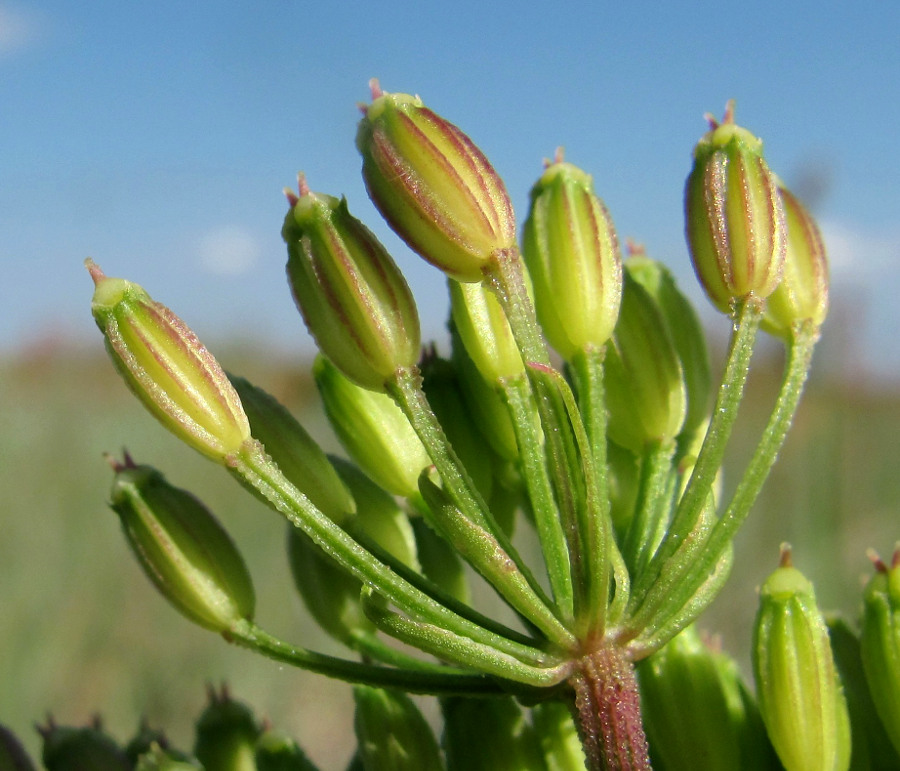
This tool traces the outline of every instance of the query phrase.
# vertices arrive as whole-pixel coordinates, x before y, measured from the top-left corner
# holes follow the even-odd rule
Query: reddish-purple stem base
[[[612,646],[603,646],[582,658],[578,667],[569,679],[575,693],[574,715],[590,771],[647,771],[651,769],[646,738],[642,724],[638,686],[633,664]]]

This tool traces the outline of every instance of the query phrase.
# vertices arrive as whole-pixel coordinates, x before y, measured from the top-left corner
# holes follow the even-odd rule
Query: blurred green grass
[[[112,475],[101,454],[120,454],[124,443],[137,462],[155,465],[176,485],[190,488],[220,516],[247,558],[259,594],[258,620],[285,638],[319,650],[335,651],[306,616],[292,588],[283,553],[284,526],[223,472],[161,430],[124,387],[102,354],[50,344],[0,362],[0,721],[14,730],[36,757],[38,741],[32,726],[51,712],[60,723],[84,722],[99,711],[115,737],[129,737],[142,714],[167,729],[177,744],[188,744],[194,718],[203,706],[205,684],[227,680],[235,695],[296,736],[325,768],[342,767],[350,754],[351,694],[345,685],[289,669],[231,646],[180,617],[157,595],[128,552],[106,499]],[[899,537],[900,474],[894,471],[900,448],[900,389],[868,386],[840,373],[812,380],[792,433],[762,497],[740,535],[733,573],[725,592],[703,618],[703,626],[722,632],[725,648],[746,660],[758,585],[775,565],[781,541],[793,543],[796,565],[814,580],[822,607],[856,616],[862,579],[871,572],[864,552],[870,545],[886,555]],[[314,435],[333,448],[304,367],[268,360],[249,346],[220,357],[226,367],[271,390],[295,411]],[[730,462],[737,465],[751,453],[779,376],[777,356],[757,360]]]

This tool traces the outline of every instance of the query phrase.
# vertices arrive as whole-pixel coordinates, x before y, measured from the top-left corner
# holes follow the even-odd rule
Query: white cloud
[[[887,269],[891,275],[900,272],[900,230],[884,232],[868,231],[838,222],[824,221],[820,225],[831,269],[836,278],[853,280],[862,283],[867,283],[883,275]]]
[[[223,276],[237,276],[250,271],[258,261],[262,253],[262,247],[254,235],[247,230],[238,226],[225,226],[202,235],[198,247],[200,264],[208,272]]]
[[[0,10],[0,56],[11,55],[28,48],[39,40],[43,27],[37,14],[7,5],[1,5]]]

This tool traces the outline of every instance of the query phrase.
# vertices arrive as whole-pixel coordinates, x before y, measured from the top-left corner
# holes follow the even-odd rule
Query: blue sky
[[[96,336],[88,310],[91,285],[81,261],[91,255],[109,274],[131,278],[174,309],[213,347],[234,334],[302,353],[312,349],[284,281],[285,252],[279,233],[286,206],[282,191],[302,168],[314,190],[347,196],[351,210],[382,238],[406,272],[421,307],[426,335],[441,336],[446,306],[442,276],[410,254],[379,220],[362,187],[354,139],[359,103],[368,100],[367,79],[377,75],[386,91],[414,92],[473,137],[504,177],[522,222],[529,188],[558,144],[565,146],[567,159],[590,171],[620,230],[672,266],[692,295],[697,297],[683,239],[682,190],[693,145],[705,129],[703,112],[721,113],[727,98],[737,99],[737,120],[764,139],[770,164],[790,184],[811,195],[833,260],[835,325],[854,323],[835,336],[863,343],[857,361],[873,372],[900,373],[900,336],[896,335],[900,256],[900,98],[900,3],[785,2],[729,3],[577,2],[548,7],[517,2],[265,2],[0,2],[0,349],[55,338],[78,341]]]

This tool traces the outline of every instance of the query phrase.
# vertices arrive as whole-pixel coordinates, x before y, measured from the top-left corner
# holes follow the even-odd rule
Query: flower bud
[[[755,623],[753,647],[753,663],[760,709],[770,738],[781,761],[787,769],[848,769],[850,755],[849,715],[841,684],[835,667],[826,626],[816,604],[812,583],[791,565],[789,549],[783,547],[781,565],[767,578],[760,591],[760,604]]]
[[[288,410],[269,394],[240,377],[231,377],[231,381],[239,394],[250,423],[252,435],[264,445],[266,451],[288,480],[299,490],[320,510],[339,524],[348,516],[355,512],[355,502],[325,454],[318,445]]]
[[[733,122],[733,103],[729,103],[724,120],[720,125],[711,119],[712,129],[701,138],[694,151],[694,164],[686,184],[685,198],[687,239],[696,273],[712,302],[723,312],[730,313],[732,301],[753,295],[759,298],[768,297],[780,281],[786,246],[786,233],[783,207],[776,180],[763,158],[761,140]]]
[[[255,760],[256,766],[255,771],[317,771],[315,766],[292,738],[278,731],[270,730],[264,732],[257,740]]]
[[[398,691],[356,685],[353,690],[356,705],[355,718],[355,728],[362,765],[368,771],[418,771],[443,768],[438,746],[431,729],[419,710],[408,696]]]
[[[415,366],[419,355],[420,339],[419,321],[413,298],[404,277],[382,245],[366,227],[349,213],[345,200],[309,192],[301,175],[299,196],[287,195],[292,206],[285,219],[282,234],[288,248],[287,272],[295,300],[311,333],[320,349],[345,375],[366,388],[380,390],[399,368]]]
[[[197,722],[194,754],[204,769],[219,769],[223,771],[254,771],[255,746],[261,730],[250,708],[232,698],[224,684],[218,694],[210,687],[208,693],[209,702]]]
[[[591,176],[569,163],[557,162],[549,166],[531,191],[531,208],[523,230],[523,256],[534,284],[536,312],[547,340],[566,360],[588,347],[599,348],[606,343],[613,331],[619,311],[622,288],[622,269],[617,235],[607,208],[594,192]]]
[[[525,367],[508,322],[497,298],[482,284],[457,282],[451,279],[448,283],[450,296],[452,321],[466,350],[482,375],[490,383],[495,384],[502,378],[519,376],[525,372]]]
[[[344,449],[369,477],[390,493],[409,498],[418,498],[418,479],[422,470],[432,464],[429,456],[402,411],[391,398],[384,394],[358,386],[346,377],[327,359],[319,357],[314,365],[313,374],[324,404],[326,414]]]
[[[687,409],[685,384],[681,366],[664,318],[650,294],[626,273],[620,315],[604,360],[604,371],[609,421],[608,433],[611,440],[641,456],[649,444],[656,442],[664,443],[674,440],[681,431]]]
[[[799,200],[784,187],[779,186],[786,217],[787,245],[781,282],[768,298],[762,324],[763,328],[775,335],[790,338],[794,323],[810,320],[817,328],[822,324],[827,313],[829,281],[827,260],[824,243],[815,221]]]
[[[861,640],[861,654],[870,691],[878,714],[895,748],[900,752],[900,545],[894,553],[890,566],[875,558],[876,572],[864,591],[864,610]]]
[[[457,698],[446,698],[442,703],[445,724],[443,742],[447,760],[447,771],[543,771],[546,767],[538,738],[521,709],[511,697],[488,699]]]
[[[106,277],[97,265],[87,259],[86,265],[95,283],[91,312],[104,335],[107,349],[116,367],[131,390],[165,427],[196,450],[219,462],[238,450],[250,436],[250,429],[239,398],[218,363],[187,326],[166,307],[153,301],[141,287],[125,280]]]
[[[688,627],[652,656],[641,662],[638,668],[643,716],[654,761],[670,771],[698,769],[728,771],[741,768],[772,768],[774,756],[758,711],[741,678],[736,662],[709,643],[702,640],[693,627]],[[755,757],[758,762],[750,763],[749,757]],[[764,757],[771,762],[762,763]]]
[[[225,632],[240,620],[252,618],[255,605],[254,590],[245,563],[230,537],[206,507],[190,493],[169,484],[159,472],[148,466],[137,466],[126,456],[125,464],[116,464],[110,505],[119,516],[127,540],[144,571],[159,590],[180,612],[199,625],[217,632]]]
[[[671,273],[663,264],[637,253],[626,260],[625,269],[653,298],[665,321],[681,365],[687,393],[687,411],[681,434],[693,434],[709,417],[712,385],[709,359],[704,332],[696,312],[688,300],[680,291]]]
[[[483,279],[485,266],[496,251],[515,247],[515,222],[512,207],[503,182],[483,154],[462,131],[427,108],[418,97],[402,94],[382,93],[376,81],[372,81],[373,103],[366,108],[358,130],[356,142],[363,159],[363,176],[370,198],[393,229],[423,258],[459,281],[479,282]]]
[[[56,725],[51,719],[46,726],[37,727],[43,740],[42,761],[48,771],[128,771],[131,767],[123,750],[103,729],[100,721],[97,717],[90,726],[78,728]]]

